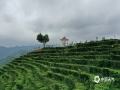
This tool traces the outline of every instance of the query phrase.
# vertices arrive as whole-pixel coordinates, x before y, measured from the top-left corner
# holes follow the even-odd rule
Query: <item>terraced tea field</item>
[[[0,90],[120,90],[120,40],[116,39],[111,39],[107,40],[103,40],[94,42],[93,41],[84,43],[77,43],[77,44],[73,46],[59,47],[55,47],[43,48],[43,49],[31,52],[26,55],[22,56],[19,58],[17,58],[0,69]],[[100,80],[98,84],[94,82],[94,78],[95,76],[99,76],[100,78],[105,77],[113,77],[115,79],[113,80],[109,79],[109,80],[105,82]]]

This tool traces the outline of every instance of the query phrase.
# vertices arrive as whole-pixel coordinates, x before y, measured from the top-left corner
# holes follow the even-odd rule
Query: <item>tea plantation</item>
[[[98,41],[93,41],[82,43],[76,43],[76,44],[72,46],[60,47],[47,47],[40,50],[37,50],[15,59],[11,62],[7,64],[3,67],[0,70],[0,90],[120,90],[120,40],[118,39],[107,39]],[[101,79],[98,83],[94,82],[94,77],[99,75],[100,79]],[[102,81],[101,77],[102,78],[104,78],[105,77],[111,77],[115,79],[113,80],[109,79],[108,81]]]

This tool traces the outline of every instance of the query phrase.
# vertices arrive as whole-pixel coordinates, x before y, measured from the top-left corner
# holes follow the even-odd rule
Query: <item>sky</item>
[[[40,33],[49,35],[50,41],[46,44],[50,45],[55,44],[61,44],[61,43],[60,39],[64,37],[64,36],[69,39],[68,43],[75,42],[96,40],[97,36],[99,41],[100,40],[104,37],[108,39],[112,38],[116,37],[114,38],[120,39],[120,0],[0,0],[0,46],[4,46],[9,47],[25,45],[32,45],[41,44],[36,40],[36,36]]]

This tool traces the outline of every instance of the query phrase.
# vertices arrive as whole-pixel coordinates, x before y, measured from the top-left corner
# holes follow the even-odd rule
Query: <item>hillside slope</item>
[[[16,58],[12,56],[7,56],[7,57],[0,60],[0,67],[1,67],[8,63],[9,62],[10,62],[14,59]]]
[[[34,51],[20,57],[21,58],[16,58],[16,59],[9,63],[1,69],[0,70],[0,90],[119,90],[120,86],[120,40],[118,39],[111,39],[109,40],[94,41],[83,43],[77,43],[77,44],[73,46],[59,47],[54,47],[44,48],[40,50]],[[97,83],[94,82],[94,78],[95,76],[99,76],[101,80]],[[107,79],[103,77],[105,77],[110,77]],[[100,79],[96,79],[97,82]]]

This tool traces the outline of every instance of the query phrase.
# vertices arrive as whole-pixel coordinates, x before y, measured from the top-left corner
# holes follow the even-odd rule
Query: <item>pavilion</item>
[[[66,47],[66,44],[69,39],[68,40],[65,36],[61,39],[60,39],[64,47],[65,45]]]

